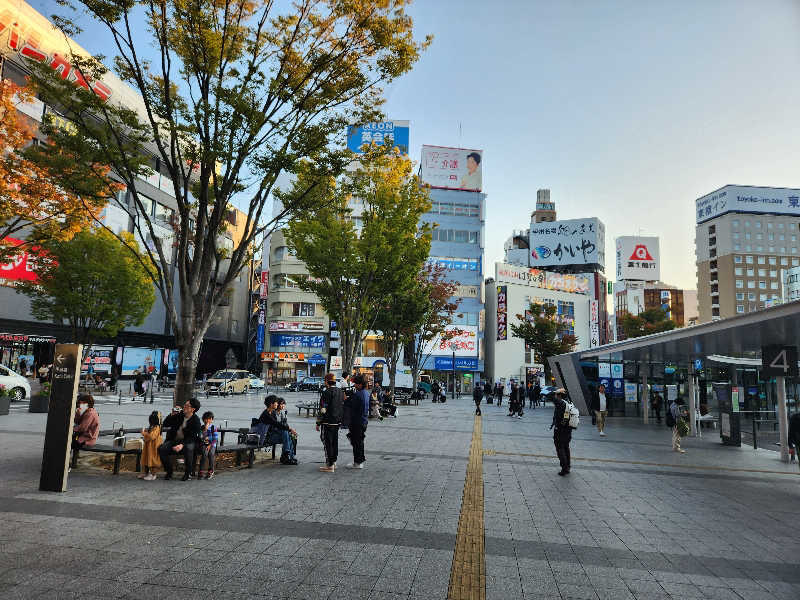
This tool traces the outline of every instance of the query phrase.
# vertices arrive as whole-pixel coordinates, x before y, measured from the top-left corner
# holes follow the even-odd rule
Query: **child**
[[[160,467],[160,460],[158,452],[158,448],[161,443],[161,414],[157,411],[153,411],[149,417],[149,427],[141,431],[144,442],[142,453],[142,463],[146,472],[138,478],[148,481],[152,481],[156,479],[155,471]]]
[[[285,399],[279,396],[278,401],[278,407],[276,417],[280,423],[288,427],[288,413]],[[296,450],[297,444],[297,433],[290,433],[291,439],[292,437],[293,446]]]
[[[200,460],[199,473],[199,479],[212,479],[214,475],[215,459],[215,452],[219,437],[219,432],[213,424],[214,415],[211,411],[207,411],[202,416],[203,425],[202,430],[202,455]],[[208,461],[208,472],[204,471],[204,466]]]

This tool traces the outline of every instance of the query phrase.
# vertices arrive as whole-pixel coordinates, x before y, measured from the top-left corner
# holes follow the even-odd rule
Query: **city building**
[[[763,309],[780,298],[783,281],[781,271],[800,266],[800,246],[798,226],[800,222],[800,189],[727,185],[696,200],[696,234],[695,238],[699,321],[703,323]]]
[[[15,292],[13,286],[16,280],[31,277],[28,253],[21,253],[9,265],[0,265],[0,359],[4,365],[16,365],[20,356],[30,356],[36,362],[52,362],[53,343],[73,341],[68,327],[61,324],[40,321],[32,316],[29,298]],[[68,55],[70,51],[89,55],[72,40],[66,39],[50,22],[27,3],[2,0],[0,4],[0,48],[2,77],[24,86],[31,62],[45,56]],[[175,374],[177,354],[164,303],[157,291],[155,305],[142,325],[125,328],[113,339],[100,340],[93,350],[104,358],[100,370],[116,367],[121,376],[130,376],[135,368],[147,365],[148,369],[161,374]],[[250,305],[251,267],[246,267],[230,288],[204,338],[197,369],[199,374],[230,366],[243,366],[246,362],[246,343]],[[177,209],[171,178],[160,168],[157,153],[153,150],[152,175],[137,181],[136,188],[154,223],[155,238],[137,236],[139,243],[152,249],[156,244],[171,248],[170,239],[173,233],[170,223]],[[136,232],[135,220],[141,218],[130,193],[125,190],[105,208],[101,217],[109,228],[116,232]],[[90,91],[135,110],[141,110],[141,98],[133,89],[109,72],[101,80],[93,82]],[[36,100],[28,104],[19,104],[18,109],[25,116],[35,132],[46,115],[69,125],[68,115],[61,115],[55,108]],[[227,215],[228,230],[222,234],[221,245],[232,248],[241,238],[247,215],[233,208]],[[39,53],[25,52],[27,39],[36,40]],[[66,64],[64,78],[70,75],[72,67]],[[46,141],[37,133],[39,143]]]
[[[597,300],[593,299],[594,274],[564,274],[503,263],[494,263],[494,277],[486,280],[487,339],[486,366],[486,377],[495,382],[505,382],[512,378],[518,381],[530,381],[544,373],[543,361],[532,352],[521,338],[514,337],[510,326],[526,316],[532,303],[556,305],[556,318],[568,326],[566,332],[577,337],[576,350],[592,348],[592,325],[597,323]]]

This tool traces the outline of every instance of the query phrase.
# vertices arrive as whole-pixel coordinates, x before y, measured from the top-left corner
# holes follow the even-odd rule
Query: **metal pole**
[[[776,384],[778,396],[778,423],[780,435],[780,445],[781,461],[789,463],[788,436],[787,410],[786,403],[786,388],[784,375],[776,377]]]
[[[455,351],[453,351],[452,356],[452,374],[453,380],[452,395],[452,399],[455,400],[456,386],[456,381],[455,358]]]
[[[643,418],[643,423],[648,425],[649,417],[648,413],[649,407],[649,399],[648,386],[647,382],[648,380],[647,371],[650,369],[645,369],[645,371],[642,375],[642,396]]]
[[[754,449],[758,449],[757,442],[756,417],[756,412],[752,411],[751,421],[752,423],[753,446]]]
[[[694,366],[690,364],[689,369],[689,411],[691,426],[691,435],[696,438],[697,434],[697,424],[696,413],[697,408],[696,397],[696,376],[694,372]]]

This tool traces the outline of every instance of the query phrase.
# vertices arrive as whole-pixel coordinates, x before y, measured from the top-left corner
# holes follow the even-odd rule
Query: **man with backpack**
[[[578,427],[578,418],[579,414],[577,409],[570,401],[564,388],[559,388],[555,394],[553,420],[550,428],[554,431],[553,437],[555,447],[561,468],[559,475],[564,476],[570,473],[570,450],[569,446],[571,441],[572,430]]]
[[[317,419],[316,430],[320,432],[320,436],[324,449],[326,464],[318,469],[323,472],[335,473],[335,467],[338,456],[338,439],[339,429],[342,422],[345,393],[343,389],[336,386],[336,376],[330,372],[325,375],[325,388],[320,397],[320,404]]]

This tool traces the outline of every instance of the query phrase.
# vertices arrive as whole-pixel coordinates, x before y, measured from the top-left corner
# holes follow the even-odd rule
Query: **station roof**
[[[578,352],[582,360],[595,358],[605,361],[671,363],[687,365],[697,358],[703,359],[709,355],[717,355],[750,359],[760,359],[762,345],[797,345],[800,340],[800,300],[760,311],[713,322],[608,344]]]

